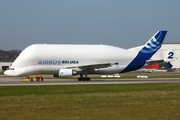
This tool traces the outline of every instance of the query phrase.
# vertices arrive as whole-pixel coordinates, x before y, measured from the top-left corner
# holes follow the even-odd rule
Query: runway
[[[9,77],[1,77],[0,80],[0,86],[20,86],[41,85],[77,85],[94,84],[133,84],[150,83],[165,83],[180,82],[180,78],[155,78],[139,79],[108,79],[93,79],[90,81],[79,81],[75,79],[45,79],[44,81],[34,82],[23,82],[22,83],[21,78]]]

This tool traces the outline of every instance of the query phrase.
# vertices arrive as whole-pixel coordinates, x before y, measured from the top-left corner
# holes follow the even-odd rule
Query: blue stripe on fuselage
[[[146,61],[147,60],[151,58],[149,58],[150,56],[140,53],[138,53],[138,54],[127,67],[123,70],[120,72],[122,73],[131,71],[136,70],[141,68],[145,65]]]
[[[126,68],[122,71],[120,72],[124,73],[122,72],[127,72],[139,69],[145,65],[146,61],[147,60],[151,58],[160,48],[164,40],[165,36],[167,32],[168,31],[158,31],[144,46],[139,52],[138,54]]]

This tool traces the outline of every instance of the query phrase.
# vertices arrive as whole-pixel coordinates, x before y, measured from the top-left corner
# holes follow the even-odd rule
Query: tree
[[[8,51],[0,50],[0,61],[3,62],[13,62],[18,56],[21,52],[20,50],[10,50]]]

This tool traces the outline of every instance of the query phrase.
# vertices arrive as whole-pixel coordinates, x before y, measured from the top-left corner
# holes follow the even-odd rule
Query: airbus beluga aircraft
[[[86,75],[91,74],[109,74],[122,73],[131,71],[139,69],[146,65],[150,59],[160,48],[164,40],[167,31],[159,31],[153,35],[147,43],[143,45],[142,49],[135,51],[121,48],[107,45],[91,45],[69,44],[35,44],[31,45],[24,49],[13,63],[9,69],[4,72],[5,75],[10,76],[24,76],[44,74],[52,74],[56,77],[70,77],[76,75],[81,75],[78,79],[79,81],[83,80],[84,81],[88,81],[91,79]]]

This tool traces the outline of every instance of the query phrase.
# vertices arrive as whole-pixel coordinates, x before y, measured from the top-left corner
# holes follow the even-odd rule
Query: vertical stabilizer
[[[121,72],[126,72],[139,69],[143,67],[145,65],[146,61],[150,59],[160,48],[163,42],[166,35],[167,31],[158,31],[158,32],[154,34],[148,42],[143,46],[142,47],[135,58],[130,62],[130,64]]]
[[[144,46],[139,52],[141,54],[145,54],[147,57],[147,59],[150,59],[152,56],[153,55],[159,50],[163,42],[166,35],[167,31],[159,31],[153,36],[152,37]]]

